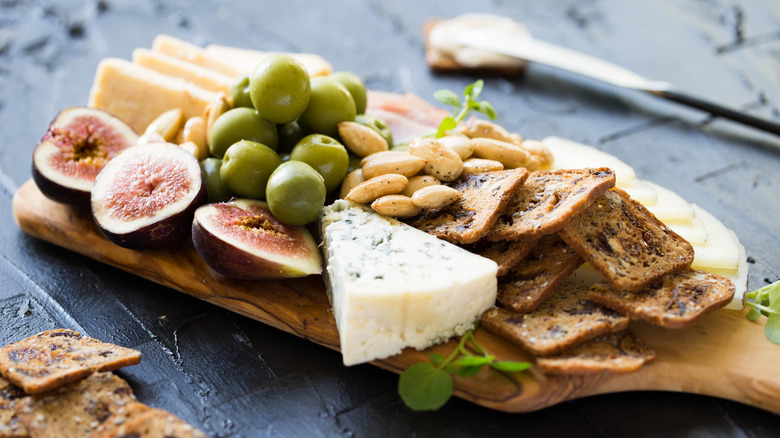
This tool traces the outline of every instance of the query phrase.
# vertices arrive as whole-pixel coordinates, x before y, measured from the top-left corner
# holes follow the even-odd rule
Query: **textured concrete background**
[[[434,76],[425,68],[421,27],[426,19],[474,11],[498,12],[525,22],[536,37],[610,60],[651,78],[672,82],[685,90],[768,117],[780,119],[780,2],[769,0],[608,1],[596,0],[427,2],[325,1],[260,2],[129,0],[73,1],[69,0],[0,0],[0,217],[0,343],[7,343],[44,329],[67,325],[99,338],[142,350],[144,363],[122,372],[143,402],[170,410],[214,436],[540,436],[780,436],[780,417],[748,406],[708,397],[668,393],[630,393],[592,397],[528,414],[501,414],[455,399],[438,413],[414,413],[405,408],[396,394],[396,376],[368,365],[344,368],[339,354],[24,235],[13,223],[10,197],[30,175],[31,151],[59,109],[85,103],[97,63],[108,55],[129,59],[133,47],[148,47],[157,33],[167,33],[200,44],[217,43],[249,48],[319,53],[339,69],[355,71],[374,89],[416,93],[427,99],[439,88],[461,89],[473,76]],[[749,255],[751,288],[779,279],[780,262],[780,138],[637,93],[619,90],[542,66],[531,66],[523,79],[488,78],[484,95],[499,110],[499,122],[530,139],[556,135],[595,145],[633,165],[640,177],[660,183],[708,210],[737,232]]]

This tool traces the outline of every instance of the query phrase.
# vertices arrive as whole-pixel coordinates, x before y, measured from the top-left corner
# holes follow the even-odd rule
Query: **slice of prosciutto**
[[[428,135],[436,132],[442,119],[450,115],[449,111],[435,106],[415,95],[410,93],[402,94],[369,90],[366,113],[381,118],[392,131],[395,143],[402,143],[417,137]]]

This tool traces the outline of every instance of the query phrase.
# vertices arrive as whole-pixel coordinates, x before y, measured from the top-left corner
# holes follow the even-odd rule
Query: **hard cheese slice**
[[[377,214],[370,209],[347,201],[340,200],[323,209],[321,217],[324,250],[327,263],[327,287],[339,333],[344,365],[352,365],[399,354],[404,347],[423,349],[453,336],[464,334],[481,313],[495,303],[497,264],[492,261],[469,252],[393,219]]]

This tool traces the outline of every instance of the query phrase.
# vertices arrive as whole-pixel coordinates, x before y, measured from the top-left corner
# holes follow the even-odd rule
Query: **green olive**
[[[375,116],[371,115],[364,114],[360,114],[356,117],[355,121],[366,126],[370,127],[379,133],[387,142],[389,146],[393,147],[393,136],[391,131],[385,122],[381,119]]]
[[[263,119],[258,111],[252,108],[241,107],[230,110],[219,116],[213,124],[210,136],[210,151],[213,156],[221,158],[229,147],[240,140],[247,140],[261,143],[272,149],[276,149],[278,141],[276,126]]]
[[[286,224],[293,225],[303,225],[313,222],[317,217],[325,202],[326,196],[326,190],[324,181],[321,175],[309,165],[303,162],[292,160],[280,165],[270,176],[266,189],[266,199],[271,212],[280,220]]]
[[[290,152],[293,148],[306,134],[299,124],[295,121],[282,125],[278,125],[278,145],[277,152],[281,154]]]
[[[337,124],[342,121],[354,121],[356,114],[355,103],[349,92],[344,86],[332,79],[325,77],[316,77],[311,79],[311,100],[305,110],[301,115],[298,121],[307,132],[319,133],[334,137],[338,135]]]
[[[249,88],[250,81],[249,74],[245,74],[238,79],[231,87],[231,94],[234,107],[246,107],[253,108],[253,106],[250,95],[250,86]]]
[[[296,120],[308,105],[311,94],[309,74],[304,65],[296,59],[288,55],[276,54],[266,58],[257,65],[250,75],[250,92],[251,100],[254,106],[266,120],[281,124]]]
[[[201,169],[204,175],[208,197],[208,202],[210,203],[226,201],[232,197],[232,194],[223,181],[220,175],[220,168],[222,163],[222,159],[210,157],[205,159],[200,162]]]
[[[322,134],[312,134],[302,138],[293,149],[291,153],[290,159],[307,163],[317,171],[323,177],[327,191],[329,192],[340,186],[342,181],[346,175],[349,164],[349,160],[348,153],[345,147],[333,138]]]
[[[354,100],[357,114],[362,114],[365,112],[367,104],[367,96],[365,84],[356,74],[344,71],[339,71],[328,76],[345,86]]]
[[[274,150],[262,144],[252,141],[242,140],[230,146],[225,153],[220,169],[220,175],[222,180],[231,192],[238,196],[255,199],[264,199],[267,182],[271,174],[282,162]]]

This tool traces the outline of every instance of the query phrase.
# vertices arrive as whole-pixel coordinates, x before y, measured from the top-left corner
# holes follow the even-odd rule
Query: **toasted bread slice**
[[[614,172],[608,168],[587,168],[583,169],[566,169],[535,171],[530,174],[521,188],[499,218],[488,236],[489,240],[514,240],[554,233],[563,228],[570,219],[586,208],[615,184]]]
[[[538,307],[549,294],[553,291],[575,270],[583,263],[581,257],[564,242],[560,238],[556,233],[540,239],[523,260],[516,264],[502,277],[498,278],[498,290],[497,301],[504,307],[516,312],[524,313],[532,311]]]
[[[556,356],[542,357],[537,359],[537,366],[544,374],[592,374],[605,372],[620,373],[633,372],[655,359],[655,352],[627,330],[625,331],[603,335]]]
[[[95,373],[79,382],[72,383],[46,393],[28,397],[18,403],[17,410],[19,418],[32,436],[44,438],[83,437],[94,431],[101,423],[123,406],[136,401],[135,397],[126,381],[111,373]]]
[[[88,438],[120,438],[124,437],[147,438],[161,438],[165,437],[188,438],[206,438],[205,434],[172,414],[164,410],[152,408],[141,403],[136,402],[122,408],[108,418],[91,434]]]
[[[688,326],[700,316],[723,307],[731,301],[735,291],[735,285],[726,278],[704,271],[688,269],[682,272],[670,275],[636,293],[616,291],[606,283],[597,283],[591,287],[589,298],[633,319],[642,319],[657,325],[669,328],[683,328]]]
[[[500,308],[489,309],[483,313],[481,323],[483,327],[539,356],[554,355],[603,334],[627,329],[630,319],[620,315],[608,308],[601,306],[587,298],[588,290],[584,287],[569,283],[564,283],[535,311],[528,313],[516,313]]]
[[[16,406],[20,400],[26,396],[22,390],[4,378],[0,377],[0,438],[25,437],[29,436],[27,431],[23,424],[20,422],[16,412]]]
[[[84,336],[75,331],[67,329],[57,329],[43,332],[0,349],[0,373],[13,383],[21,388],[28,394],[39,394],[82,378],[97,371],[108,371],[139,363],[141,358],[140,352],[108,343]]]
[[[523,183],[528,176],[528,171],[523,168],[508,170],[464,175],[452,186],[461,193],[460,199],[450,206],[440,210],[425,211],[420,215],[410,219],[408,223],[413,226],[452,243],[461,244],[475,243],[487,234],[513,195],[521,188]]]
[[[505,276],[510,270],[513,267],[527,256],[537,243],[537,239],[532,238],[512,241],[497,241],[481,240],[473,244],[463,245],[463,248],[471,252],[494,261],[498,266],[497,277]]]
[[[643,206],[630,198],[628,194],[619,189],[611,189],[584,211],[572,219],[559,233],[563,240],[604,276],[614,289],[629,291],[638,291],[669,274],[681,271],[691,265],[694,257],[693,246],[661,222]]]

